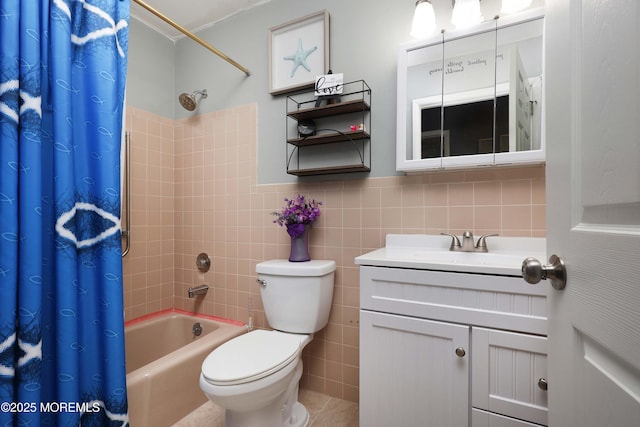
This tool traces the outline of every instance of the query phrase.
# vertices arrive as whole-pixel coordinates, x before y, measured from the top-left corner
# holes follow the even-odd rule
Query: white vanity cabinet
[[[360,266],[360,426],[485,427],[541,426],[547,424],[546,359],[546,288],[529,285],[517,276],[465,273],[413,268],[386,267],[381,260],[371,262],[366,255],[355,260]]]

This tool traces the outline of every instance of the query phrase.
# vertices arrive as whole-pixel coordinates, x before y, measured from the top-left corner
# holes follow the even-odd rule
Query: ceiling
[[[211,26],[225,18],[265,3],[272,0],[141,0],[171,20],[192,32]],[[132,0],[131,5],[131,16],[157,31],[172,40],[176,40],[184,36],[181,32],[154,15]]]

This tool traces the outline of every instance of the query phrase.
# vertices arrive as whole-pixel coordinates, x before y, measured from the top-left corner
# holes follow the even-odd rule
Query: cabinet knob
[[[466,352],[464,348],[463,347],[459,347],[455,349],[455,354],[459,357],[461,358],[465,356],[466,354]]]
[[[541,378],[539,379],[538,380],[538,386],[541,390],[546,391],[548,390],[548,383],[546,379],[545,378]]]

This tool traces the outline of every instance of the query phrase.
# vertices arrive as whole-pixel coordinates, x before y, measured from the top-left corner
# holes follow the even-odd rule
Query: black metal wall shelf
[[[315,97],[313,91],[287,97],[287,144],[286,157],[287,173],[300,176],[361,172],[367,172],[371,170],[370,126],[371,90],[363,79],[343,84],[343,93],[337,97],[324,99]],[[338,158],[331,160],[329,165],[318,165],[315,160],[318,156],[305,148],[323,144],[337,144],[335,148]],[[304,120],[313,120],[316,128],[313,135],[299,135],[297,124]],[[352,153],[345,159],[338,157],[346,151]],[[332,149],[322,149],[322,154],[326,156]],[[350,143],[352,148],[346,149],[344,143]]]

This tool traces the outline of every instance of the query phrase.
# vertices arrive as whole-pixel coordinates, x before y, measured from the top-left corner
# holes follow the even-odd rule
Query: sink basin
[[[493,237],[487,239],[488,252],[456,252],[448,250],[452,238],[446,236],[426,235],[388,235],[385,247],[361,256],[355,259],[356,264],[422,269],[516,276],[521,276],[521,267],[524,259],[531,256],[545,260],[545,238]]]

